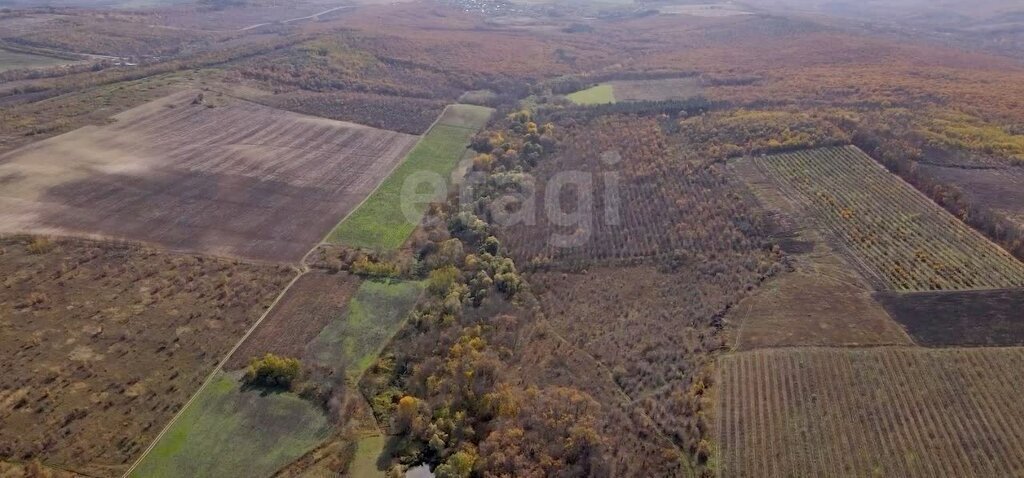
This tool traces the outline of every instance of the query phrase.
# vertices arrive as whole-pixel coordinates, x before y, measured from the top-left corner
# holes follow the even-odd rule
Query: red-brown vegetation
[[[556,154],[541,163],[521,181],[524,185],[496,203],[502,208],[533,207],[535,211],[525,224],[512,224],[501,229],[502,236],[522,265],[536,267],[551,265],[578,267],[593,261],[618,262],[657,257],[667,261],[700,261],[708,255],[743,256],[764,248],[765,218],[759,217],[741,197],[742,187],[719,166],[689,162],[655,119],[627,116],[608,116],[565,128]],[[565,171],[575,172],[584,182],[548,192],[548,181]],[[571,225],[557,225],[546,210],[551,207],[577,218]],[[498,216],[507,212],[492,205],[491,215]],[[588,210],[578,209],[588,201],[592,201]],[[553,191],[559,196],[547,196]]]
[[[367,93],[345,92],[323,92],[295,91],[261,98],[256,101],[266,105],[295,112],[343,121],[350,121],[378,128],[419,135],[425,133],[441,113],[448,102],[441,100],[407,97],[400,97]]]

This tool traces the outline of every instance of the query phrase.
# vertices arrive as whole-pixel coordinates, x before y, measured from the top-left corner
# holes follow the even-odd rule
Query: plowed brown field
[[[0,158],[0,231],[114,237],[157,244],[173,249],[226,255],[265,261],[289,262],[298,260],[389,173],[415,142],[415,136],[287,112],[208,93],[202,102],[194,101],[199,93],[187,90],[117,115],[111,125],[87,127],[16,150]]]

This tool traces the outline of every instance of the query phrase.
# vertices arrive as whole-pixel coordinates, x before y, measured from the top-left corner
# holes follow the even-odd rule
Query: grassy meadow
[[[0,49],[0,72],[10,70],[30,68],[47,67],[71,63],[72,60],[40,55],[18,52],[2,49]]]
[[[578,91],[567,95],[567,98],[574,103],[580,105],[592,105],[614,103],[616,101],[612,84],[600,84],[590,88]]]
[[[178,419],[131,476],[152,478],[188,476],[195,477],[249,477],[270,476],[281,467],[300,457],[329,436],[330,426],[326,414],[312,403],[290,393],[270,393],[257,389],[243,389],[239,373],[226,373],[220,372]]]

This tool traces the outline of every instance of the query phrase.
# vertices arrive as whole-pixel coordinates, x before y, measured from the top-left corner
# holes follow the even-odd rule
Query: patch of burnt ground
[[[995,290],[914,293],[902,294],[888,292],[878,294],[877,298],[893,319],[903,325],[914,340],[921,346],[1009,346],[1024,345],[1024,289],[999,289]]]

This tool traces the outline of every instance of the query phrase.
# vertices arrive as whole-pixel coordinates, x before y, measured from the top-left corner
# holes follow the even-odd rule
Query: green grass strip
[[[396,169],[367,199],[360,207],[340,223],[328,236],[327,242],[380,250],[393,250],[399,248],[407,239],[419,223],[430,201],[415,196],[430,192],[431,188],[419,180],[431,177],[440,177],[446,185],[450,185],[450,174],[459,162],[470,140],[486,123],[492,111],[490,108],[468,105],[450,105],[438,121],[421,139]],[[403,194],[403,188],[407,187],[407,184],[421,184],[415,191],[417,195]]]

